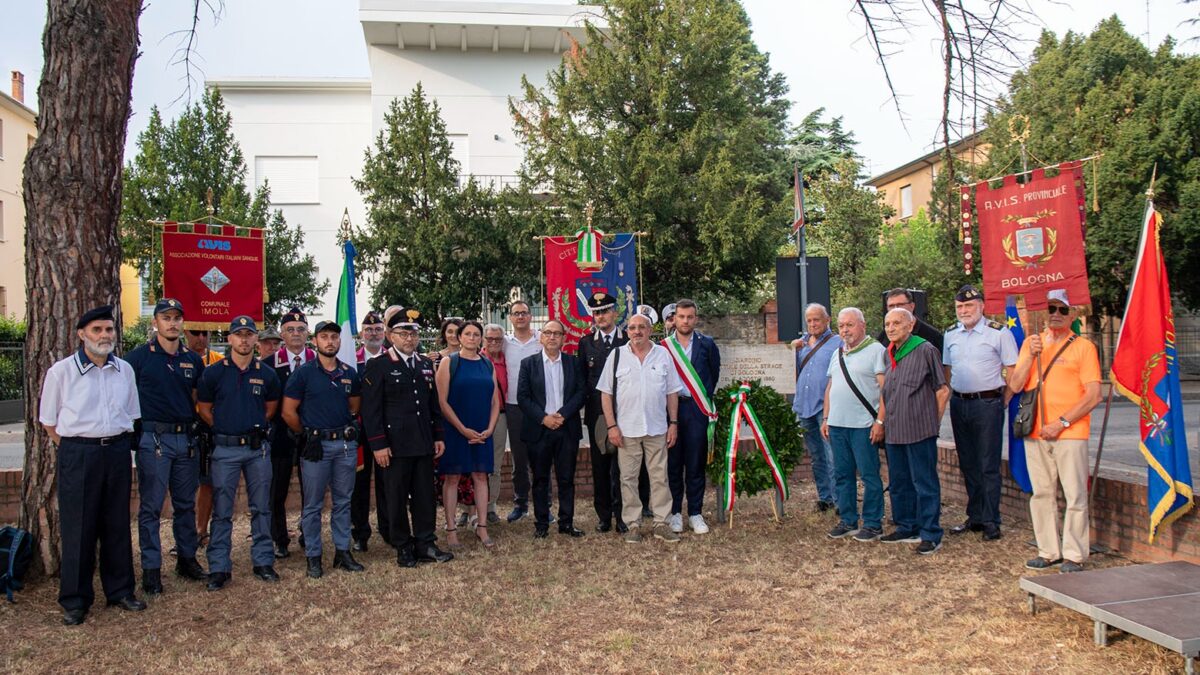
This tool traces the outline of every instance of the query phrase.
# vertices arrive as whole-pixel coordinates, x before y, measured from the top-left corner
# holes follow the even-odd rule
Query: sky
[[[862,19],[850,12],[851,3],[837,0],[744,0],[758,48],[770,54],[771,68],[787,77],[794,123],[819,106],[830,116],[842,116],[845,128],[855,133],[868,175],[876,175],[935,149],[943,73],[935,34],[931,29],[909,33],[890,63],[907,123],[903,125],[888,95],[882,72],[866,39]],[[250,76],[333,77],[370,77],[356,0],[226,0],[218,18],[203,8],[198,32],[195,95],[203,79]],[[127,142],[127,162],[154,104],[168,119],[176,116],[187,100],[186,74],[178,59],[181,31],[189,26],[191,2],[184,0],[148,0],[140,24],[142,54],[136,65],[133,89],[133,112]],[[1021,48],[1027,54],[1042,29],[1088,33],[1105,17],[1117,14],[1130,32],[1148,38],[1156,46],[1169,34],[1179,42],[1200,35],[1200,26],[1180,26],[1183,20],[1200,15],[1200,5],[1185,6],[1178,0],[1027,0],[1042,23],[1025,27],[1031,43]],[[5,9],[0,28],[0,73],[16,70],[26,73],[26,102],[36,110],[36,85],[43,65],[41,36],[45,21],[45,1],[17,0]],[[1197,41],[1180,49],[1194,54]]]

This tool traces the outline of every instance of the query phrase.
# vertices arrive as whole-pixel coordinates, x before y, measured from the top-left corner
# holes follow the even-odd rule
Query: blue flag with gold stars
[[[1010,474],[1022,491],[1031,494],[1033,490],[1026,463],[1024,438],[1014,435],[1012,431],[1012,422],[1016,415],[1019,408],[1020,396],[1012,396],[1008,406],[1008,429],[1009,464]],[[1025,334],[1018,313],[1014,296],[1008,296],[1006,302],[1006,323],[1016,342],[1018,352],[1025,338]]]

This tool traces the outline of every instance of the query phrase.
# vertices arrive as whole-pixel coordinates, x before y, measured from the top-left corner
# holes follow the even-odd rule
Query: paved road
[[[1137,407],[1127,401],[1114,399],[1101,465],[1102,472],[1128,480],[1144,483],[1146,479],[1146,466],[1138,448],[1140,438],[1137,423]],[[24,430],[21,424],[0,425],[0,469],[19,468],[23,467],[24,447]],[[1200,401],[1188,401],[1186,412],[1189,419],[1197,420],[1195,424],[1189,424],[1188,441],[1193,475],[1200,478]],[[1093,415],[1091,449],[1093,460],[1097,449],[1103,410],[1102,405]],[[943,421],[940,437],[945,440],[953,439],[948,413]],[[1004,453],[1007,458],[1007,446]]]

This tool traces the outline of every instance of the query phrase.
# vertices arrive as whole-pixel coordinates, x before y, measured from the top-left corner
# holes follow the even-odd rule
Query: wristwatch
[[[1059,420],[1062,425],[1064,429],[1069,428],[1071,424],[1064,416],[1059,416]]]
[[[675,425],[677,424],[677,420],[669,420],[669,425]]]

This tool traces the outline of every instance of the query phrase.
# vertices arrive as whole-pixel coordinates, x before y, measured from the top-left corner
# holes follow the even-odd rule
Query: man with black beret
[[[154,338],[128,354],[127,359],[134,371],[141,405],[140,438],[136,448],[139,493],[138,526],[142,571],[142,587],[147,594],[156,595],[163,591],[161,580],[162,553],[160,539],[160,518],[164,499],[169,489],[172,505],[173,530],[177,555],[176,573],[183,578],[198,581],[206,580],[207,575],[196,560],[198,537],[195,513],[195,499],[199,483],[199,461],[194,430],[195,410],[195,391],[205,365],[201,356],[187,347],[180,338],[184,319],[184,308],[178,300],[163,297],[155,306],[153,317]]]
[[[958,458],[967,493],[967,518],[963,523],[950,529],[952,535],[982,530],[984,540],[1000,539],[1001,454],[1008,397],[1004,371],[1015,366],[1018,354],[1015,338],[1004,324],[988,320],[983,315],[984,297],[974,286],[966,285],[961,288],[954,299],[958,322],[945,332],[942,358],[946,379],[951,385],[950,415]]]
[[[397,563],[403,567],[414,567],[420,562],[447,562],[454,556],[436,547],[434,477],[433,460],[444,452],[442,417],[434,382],[433,364],[428,358],[417,353],[421,315],[417,309],[399,309],[386,313],[387,336],[391,344],[382,357],[368,361],[362,374],[362,415],[367,445],[382,470],[391,543],[397,550]]]
[[[128,611],[141,611],[147,606],[135,596],[135,584],[129,523],[131,483],[130,460],[135,422],[140,416],[140,403],[133,370],[129,363],[113,355],[117,332],[112,306],[105,305],[85,312],[76,324],[76,336],[82,343],[77,351],[53,364],[45,375],[38,416],[57,451],[58,502],[62,550],[59,601],[64,610],[64,625],[82,625],[94,600],[93,580],[98,542],[100,575],[107,602]]]

